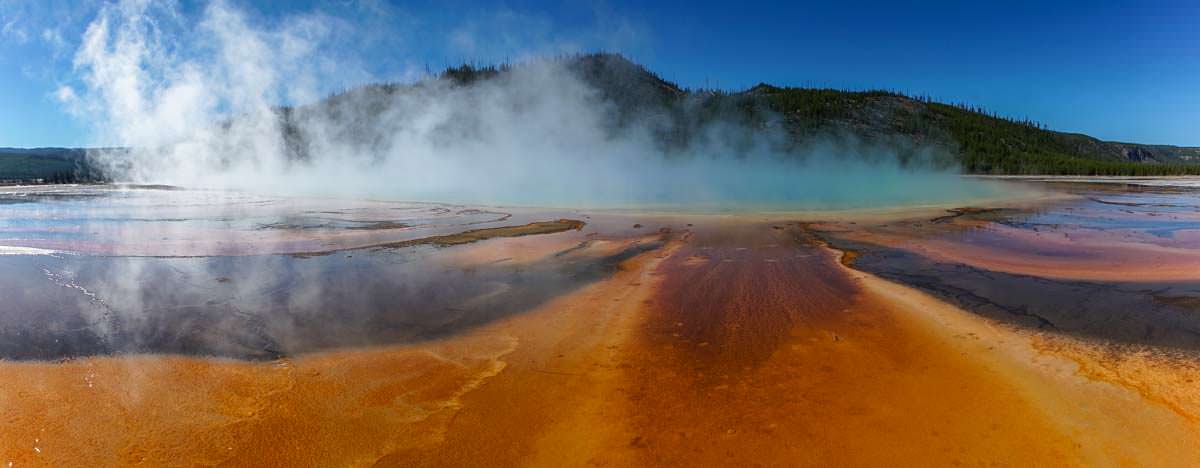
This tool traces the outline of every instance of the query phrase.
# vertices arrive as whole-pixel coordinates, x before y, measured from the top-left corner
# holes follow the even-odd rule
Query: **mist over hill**
[[[129,150],[84,150],[55,148],[0,150],[0,180],[42,180],[46,182],[70,182],[128,178],[133,173],[146,180],[160,171],[181,163],[223,167],[236,164],[247,153],[268,152],[261,133],[274,133],[285,156],[282,165],[254,163],[258,170],[277,171],[323,159],[327,153],[354,154],[354,163],[389,160],[389,154],[418,147],[416,158],[456,158],[455,153],[491,150],[499,139],[518,147],[545,139],[554,151],[571,152],[576,143],[589,159],[610,157],[604,153],[629,153],[614,157],[683,160],[718,154],[738,159],[765,152],[777,159],[848,158],[913,167],[978,174],[1159,175],[1200,174],[1200,148],[1108,142],[1085,135],[1053,131],[1033,122],[1002,118],[980,109],[887,91],[852,91],[758,85],[743,91],[684,89],[618,54],[598,53],[542,59],[512,65],[455,67],[413,83],[381,83],[354,88],[307,105],[238,114],[208,125],[201,145],[190,139],[159,141],[141,157],[129,157]],[[520,134],[527,138],[503,136],[496,132]],[[462,157],[459,165],[479,163]],[[182,156],[179,148],[198,150]],[[509,165],[529,164],[523,160],[512,160]]]
[[[889,91],[861,91],[784,87],[762,84],[738,92],[684,89],[620,55],[601,53],[551,59],[562,64],[597,93],[597,101],[612,107],[606,129],[615,133],[637,126],[649,132],[663,153],[684,152],[693,146],[705,144],[705,128],[718,123],[728,130],[720,136],[731,140],[729,146],[735,153],[755,138],[777,132],[772,144],[779,151],[788,152],[816,143],[889,149],[905,165],[913,161],[958,169],[968,174],[1168,175],[1200,173],[1200,148],[1102,141],[1086,135],[1053,131],[1038,123],[1001,117],[976,107],[949,104]],[[413,85],[388,84],[370,85],[338,94],[314,105],[282,111],[293,154],[304,159],[309,152],[303,134],[294,123],[317,114],[341,116],[346,108],[383,110],[394,96],[423,93],[434,82],[469,87],[509,77],[519,65],[478,67],[467,65],[446,70],[431,80]],[[346,128],[347,136],[368,137]]]
[[[953,105],[887,91],[858,91],[781,87],[763,84],[738,92],[685,89],[616,54],[593,54],[556,59],[598,93],[599,101],[612,106],[612,118],[607,124],[613,133],[637,125],[654,135],[657,146],[668,154],[697,144],[707,126],[718,123],[739,131],[724,136],[739,141],[778,131],[787,137],[776,143],[779,150],[792,150],[818,141],[889,148],[907,163],[919,152],[937,154],[936,165],[960,168],[964,173],[989,174],[1167,175],[1200,173],[1200,148],[1101,141],[1091,136],[1054,131],[1034,122],[1003,118],[965,105]],[[338,115],[346,108],[382,110],[392,97],[428,91],[429,81],[411,85],[389,84],[369,85],[338,94],[312,106],[282,110],[293,153],[303,159],[309,151],[295,122],[315,114]],[[479,67],[465,66],[447,69],[432,80],[467,87],[502,79],[524,65]]]

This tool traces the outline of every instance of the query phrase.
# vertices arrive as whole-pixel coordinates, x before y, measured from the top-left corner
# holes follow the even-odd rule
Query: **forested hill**
[[[85,149],[63,148],[0,148],[0,184],[59,183],[97,182],[103,180],[99,173],[88,163]]]
[[[1200,174],[1200,148],[1101,141],[1087,135],[1054,131],[1034,122],[1002,118],[980,109],[946,104],[884,91],[853,92],[823,89],[780,88],[761,84],[752,91],[760,93],[773,109],[783,114],[791,127],[799,132],[816,132],[836,128],[858,135],[875,136],[897,135],[918,142],[926,142],[947,148],[965,172],[983,174],[1127,175],[1173,175]]]
[[[1053,131],[1038,123],[1000,117],[970,106],[949,104],[888,91],[862,91],[785,87],[762,84],[738,92],[684,89],[620,55],[598,53],[552,59],[597,91],[616,110],[611,126],[648,126],[665,150],[685,149],[706,124],[720,119],[751,132],[782,131],[790,145],[800,146],[816,140],[841,140],[893,149],[903,160],[917,152],[938,154],[946,165],[976,174],[1130,175],[1200,175],[1200,148],[1101,141],[1086,135]],[[348,112],[385,112],[391,96],[402,93],[423,93],[432,89],[427,81],[413,84],[378,84],[359,87],[307,106],[280,109],[281,127],[292,156],[303,160],[310,152],[302,122],[316,113],[326,118]],[[88,164],[85,150],[58,148],[22,149],[0,148],[0,183],[31,182],[74,182],[103,180],[102,175]],[[448,69],[430,79],[457,86],[471,86],[498,78],[528,64],[483,67],[463,66]],[[347,129],[342,129],[347,138],[376,139],[382,136]],[[346,119],[349,128],[363,119]]]
[[[666,148],[684,147],[706,122],[722,119],[752,130],[780,127],[795,145],[815,140],[840,139],[893,149],[899,156],[932,149],[964,172],[978,174],[1135,175],[1200,175],[1200,148],[1109,142],[1084,135],[1053,131],[1037,123],[1000,117],[966,105],[953,105],[887,91],[853,91],[759,85],[738,92],[684,89],[620,55],[599,53],[554,59],[595,89],[617,110],[615,125],[648,125]],[[332,96],[319,104],[285,111],[285,121],[305,112],[337,113],[339,108],[364,108],[363,103],[385,102],[390,94],[422,92],[422,84],[410,85],[388,84],[370,85]],[[464,66],[447,69],[434,78],[465,87],[500,78],[524,65],[478,67]],[[304,154],[302,141],[295,152]]]
[[[932,146],[946,150],[964,172],[981,174],[1160,175],[1200,174],[1200,148],[1113,142],[1103,141],[1086,135],[1053,131],[1035,122],[1003,118],[969,106],[948,104],[888,91],[849,91],[830,89],[783,87],[761,84],[740,92],[684,90],[618,55],[596,54],[571,59],[572,65],[587,80],[617,101],[620,107],[638,108],[666,103],[698,113],[711,112],[715,109],[733,109],[740,112],[742,119],[751,121],[763,119],[763,110],[782,118],[782,125],[795,141],[841,135],[907,148]],[[459,69],[452,76],[464,76],[464,70]]]

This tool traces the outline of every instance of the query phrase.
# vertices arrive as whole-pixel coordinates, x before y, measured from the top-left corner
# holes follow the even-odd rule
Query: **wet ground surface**
[[[1195,257],[1200,226],[1200,188],[1075,184],[1062,187],[1079,196],[1075,199],[1029,208],[951,210],[946,216],[876,225],[818,225],[816,231],[836,248],[851,252],[847,264],[884,278],[924,290],[965,309],[996,320],[1033,329],[1115,344],[1149,345],[1200,351],[1200,258]],[[1081,272],[1073,268],[1091,264],[1101,271]]]
[[[203,195],[179,192],[47,195],[1,205],[7,229],[0,237],[0,375],[0,462],[25,465],[492,466],[639,466],[1142,465],[1185,466],[1200,457],[1200,359],[1195,359],[1197,301],[1193,191],[1074,184],[1059,188],[1075,195],[1029,206],[963,207],[818,222],[819,217],[772,214],[696,215],[518,209],[330,200],[200,201],[192,214],[176,213]],[[408,241],[562,218],[587,222],[581,229],[440,246]]]
[[[960,307],[999,321],[1033,329],[1114,343],[1163,346],[1200,351],[1200,282],[1112,282],[1074,281],[992,271],[958,263],[938,262],[908,251],[861,243],[834,241],[835,248],[853,250],[859,253],[851,265],[889,280],[919,288]]]
[[[518,210],[485,209],[463,205],[326,198],[270,197],[235,192],[106,186],[47,186],[6,188],[0,191],[0,252],[6,247],[26,247],[96,255],[173,257],[226,256],[307,253],[360,248],[459,232],[469,229],[532,222],[529,213]],[[552,215],[543,210],[537,215]]]
[[[336,199],[313,203],[324,208],[299,210],[304,201],[176,190],[117,190],[105,187],[82,187],[0,194],[18,202],[5,213],[0,245],[18,246],[41,245],[50,238],[59,249],[35,255],[0,255],[0,297],[6,312],[0,315],[0,359],[51,360],[98,355],[145,353],[268,359],[341,347],[410,343],[449,335],[526,309],[612,274],[619,262],[662,245],[654,239],[599,256],[580,249],[566,250],[531,263],[500,262],[453,266],[441,261],[438,245],[389,248],[388,239],[420,240],[412,236],[441,232],[461,232],[501,222],[512,224],[511,215],[466,207],[350,202],[348,208],[335,209]],[[197,255],[173,250],[161,244],[207,232],[224,240],[223,248],[238,255]],[[373,248],[344,243],[336,237],[366,229],[382,231]],[[315,249],[287,254],[269,250],[284,244],[247,235],[279,230],[287,245]],[[147,242],[145,232],[165,224],[173,225],[162,242]],[[123,246],[143,243],[154,256],[122,255]],[[387,215],[393,218],[368,221],[360,218]],[[574,247],[587,246],[583,238]]]
[[[267,359],[339,347],[409,343],[460,332],[477,325],[535,307],[546,300],[610,275],[620,261],[659,245],[650,241],[609,256],[562,255],[529,265],[494,264],[465,267],[441,265],[434,259],[437,247],[366,251],[306,258],[287,256],[173,258],[0,256],[0,296],[8,312],[0,316],[0,359],[55,359],[119,353],[159,353]]]

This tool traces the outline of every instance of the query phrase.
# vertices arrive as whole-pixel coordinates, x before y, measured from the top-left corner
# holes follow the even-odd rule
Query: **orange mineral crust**
[[[535,450],[548,424],[612,397],[616,372],[614,358],[650,289],[653,266],[663,254],[651,251],[626,260],[610,279],[584,288],[529,312],[439,340],[409,345],[338,350],[263,363],[167,356],[94,357],[58,362],[0,362],[0,462],[27,465],[71,466],[164,465],[340,466],[401,465],[480,466],[517,463],[532,455],[582,457],[594,452],[555,445]],[[513,243],[503,239],[478,243],[477,249],[500,249],[467,256],[482,258],[507,257]],[[565,435],[599,441],[603,423],[571,425]],[[632,241],[598,240],[579,250],[584,254],[609,253]]]
[[[949,465],[991,463],[1010,465],[1084,463],[1095,456],[1081,448],[1092,434],[1064,430],[1058,415],[1046,412],[1041,397],[1033,398],[1012,376],[1026,379],[1032,372],[986,357],[991,349],[964,348],[959,339],[913,315],[913,309],[881,295],[844,275],[829,252],[793,242],[796,234],[778,230],[748,230],[697,237],[662,267],[666,275],[630,360],[629,384],[634,388],[626,413],[641,463],[651,466],[886,465],[902,460]],[[1106,443],[1119,443],[1118,434],[1107,434]]]
[[[459,405],[458,398],[504,368],[500,357],[516,346],[513,337],[486,332],[426,347],[348,351],[272,363],[251,363],[172,357],[87,358],[60,364],[6,363],[0,366],[0,457],[16,466],[108,466],[140,464],[144,466],[234,464],[282,466],[368,464],[398,447],[436,443],[444,423]]]

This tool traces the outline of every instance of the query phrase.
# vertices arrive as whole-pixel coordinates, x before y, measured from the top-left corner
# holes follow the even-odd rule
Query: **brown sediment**
[[[593,233],[582,235],[543,237],[511,237],[490,239],[486,248],[446,250],[437,254],[441,263],[462,268],[475,268],[480,265],[493,264],[531,264],[551,258],[568,259],[577,257],[600,258],[619,254],[623,251],[639,244],[647,245],[662,241],[669,237],[661,234],[645,235],[629,237],[603,236]]]
[[[515,237],[563,232],[571,230],[580,230],[586,224],[582,221],[567,219],[560,219],[553,221],[539,221],[517,226],[509,226],[468,230],[457,234],[429,237],[380,245],[376,247],[393,248],[399,248],[425,244],[431,244],[441,246],[450,246],[476,242],[498,237]]]
[[[421,245],[452,246],[472,243],[493,238],[530,236],[531,235],[549,234],[582,229],[586,223],[582,221],[569,219],[559,219],[552,221],[536,221],[524,225],[474,229],[453,234],[432,236],[395,242],[377,243],[346,250],[357,250],[367,248],[405,248]],[[333,252],[326,250],[316,252],[292,253],[291,255],[299,257],[325,255]]]
[[[487,248],[453,249],[438,252],[439,260],[445,264],[469,268],[473,268],[482,265],[500,263],[516,263],[525,264],[532,263],[577,247],[582,243],[588,243],[587,239],[581,240],[579,236],[547,236],[527,237],[496,238],[489,240]],[[584,249],[574,251],[579,252]]]
[[[839,261],[843,266],[852,267],[859,254],[858,250],[849,249],[842,250],[842,254],[839,258]]]
[[[1159,303],[1178,306],[1184,308],[1200,312],[1200,297],[1194,296],[1174,296],[1162,294],[1152,294],[1153,300]]]
[[[401,248],[424,245],[451,246],[472,243],[493,238],[506,237],[520,237],[524,236],[555,233],[582,229],[585,224],[583,221],[567,219],[560,219],[553,221],[539,221],[517,226],[508,226],[489,228],[473,229],[454,234],[427,237],[416,239],[372,245],[371,248]]]
[[[1001,209],[995,208],[963,207],[961,208],[956,208],[945,210],[950,214],[934,218],[929,220],[932,223],[942,223],[957,218],[968,215],[978,215],[992,213],[999,211]]]
[[[799,230],[800,236],[810,244],[839,252],[837,256],[838,261],[843,267],[852,268],[860,254],[857,250],[843,246],[833,249],[827,240],[814,233],[823,229],[820,223],[796,223]],[[843,229],[838,232],[848,232]]]

